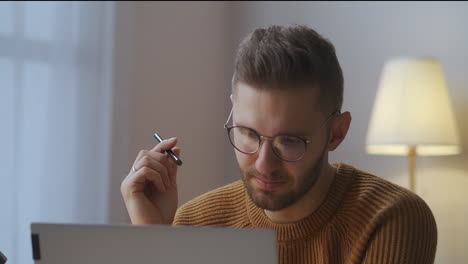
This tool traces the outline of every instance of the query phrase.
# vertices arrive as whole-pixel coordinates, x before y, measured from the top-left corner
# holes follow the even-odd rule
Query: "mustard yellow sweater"
[[[437,230],[435,220],[427,204],[415,194],[386,180],[356,169],[346,164],[336,164],[338,171],[327,198],[314,213],[296,223],[276,224],[269,220],[264,211],[253,204],[246,192],[240,180],[202,195],[188,202],[179,208],[174,221],[174,225],[246,227],[273,228],[277,234],[277,245],[279,264],[308,263],[344,263],[403,264],[434,263],[437,240]]]

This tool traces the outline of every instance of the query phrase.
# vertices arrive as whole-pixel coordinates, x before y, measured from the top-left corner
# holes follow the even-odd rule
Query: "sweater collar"
[[[326,198],[318,208],[318,209],[308,216],[294,223],[280,224],[274,223],[268,218],[263,209],[257,207],[251,200],[246,191],[245,192],[245,197],[248,217],[255,228],[267,228],[274,229],[277,234],[278,241],[293,240],[300,239],[312,235],[315,231],[324,226],[325,223],[330,222],[330,219],[337,210],[347,188],[354,174],[355,169],[351,166],[343,163],[333,164],[337,167],[337,171]]]

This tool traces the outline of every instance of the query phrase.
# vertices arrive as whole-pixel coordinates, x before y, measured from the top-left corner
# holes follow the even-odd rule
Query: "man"
[[[236,57],[231,99],[233,107],[225,126],[240,168],[242,179],[197,197],[177,209],[176,165],[162,153],[171,148],[179,156],[176,138],[163,141],[151,150],[139,152],[131,171],[120,187],[133,224],[211,225],[218,226],[272,228],[277,231],[278,263],[433,263],[437,244],[437,232],[435,220],[429,208],[421,198],[399,186],[343,163],[328,164],[328,152],[336,149],[345,138],[351,121],[350,112],[341,112],[343,96],[343,76],[333,45],[307,26],[294,26],[288,27],[273,26],[257,29],[242,42]]]

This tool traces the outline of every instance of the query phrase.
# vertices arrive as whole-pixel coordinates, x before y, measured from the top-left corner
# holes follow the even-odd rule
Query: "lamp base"
[[[415,192],[416,184],[415,180],[416,160],[416,146],[410,146],[408,151],[409,171],[409,189],[413,192]]]

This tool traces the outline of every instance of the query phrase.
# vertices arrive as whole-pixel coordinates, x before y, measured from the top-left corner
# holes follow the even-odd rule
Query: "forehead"
[[[273,89],[260,89],[244,83],[237,83],[236,92],[233,98],[233,119],[236,125],[248,126],[267,136],[283,133],[301,135],[307,135],[309,131],[316,127],[323,118],[318,103],[318,88],[302,88],[285,90]]]

